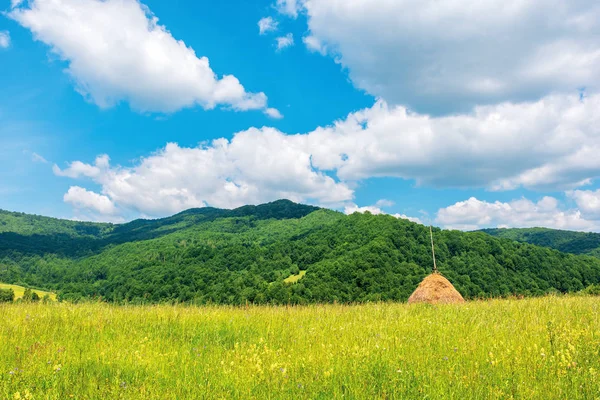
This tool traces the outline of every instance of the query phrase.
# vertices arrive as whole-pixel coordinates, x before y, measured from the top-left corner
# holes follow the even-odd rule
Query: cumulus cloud
[[[482,228],[511,227],[523,228],[528,227],[545,227],[559,229],[586,231],[600,230],[600,220],[585,219],[579,209],[564,209],[555,197],[545,197],[536,202],[523,198],[509,202],[501,202],[497,201],[492,203],[472,198],[439,210],[436,221],[448,229],[473,230]]]
[[[113,216],[117,213],[117,209],[112,201],[106,196],[98,194],[77,186],[72,186],[64,196],[63,200],[67,203],[69,203],[74,206],[77,210],[84,211],[88,211],[101,216]]]
[[[412,222],[423,224],[423,223],[419,218],[415,217],[410,217],[403,214],[396,213],[392,214],[386,212],[376,205],[377,206],[368,206],[360,207],[353,203],[344,207],[344,213],[348,215],[355,213],[355,212],[362,213],[368,212],[374,215],[378,215],[383,214],[392,216],[399,219],[406,219]],[[384,204],[389,204],[388,202]]]
[[[335,206],[352,199],[354,193],[346,184],[339,182],[313,167],[310,154],[303,149],[302,143],[305,138],[301,136],[287,136],[271,128],[253,129],[236,134],[232,140],[218,139],[207,145],[191,148],[183,148],[172,142],[155,154],[141,160],[140,164],[130,167],[113,167],[108,164],[108,157],[99,157],[93,165],[76,161],[63,170],[55,165],[55,174],[73,178],[88,178],[102,187],[102,193],[121,207],[152,216],[168,215],[192,207],[212,206],[230,208],[248,204],[256,204],[280,198]]]
[[[7,31],[0,31],[0,49],[9,47],[11,43],[10,33]]]
[[[574,200],[579,208],[585,216],[592,218],[600,219],[600,189],[595,191],[589,190],[579,190],[567,192],[567,196]]]
[[[110,159],[108,155],[101,155],[96,158],[94,165],[87,164],[80,161],[75,161],[70,164],[69,168],[62,170],[56,165],[53,166],[53,172],[58,176],[73,178],[87,177],[88,178],[97,178],[103,174],[109,167],[109,163]]]
[[[271,17],[267,17],[260,19],[258,23],[259,29],[259,33],[260,35],[264,35],[269,32],[271,32],[277,30],[278,26],[278,22],[276,21]]]
[[[293,35],[292,33],[288,33],[288,34],[284,36],[278,37],[275,39],[276,43],[276,47],[278,51],[280,51],[286,48],[290,47],[294,45],[294,40]]]
[[[479,107],[469,114],[439,117],[414,113],[401,106],[391,106],[381,100],[370,108],[349,114],[346,118],[308,133],[289,135],[272,128],[250,129],[236,134],[231,140],[219,139],[197,148],[183,148],[173,143],[130,167],[110,167],[108,155],[100,156],[91,164],[76,160],[64,169],[53,167],[57,175],[73,178],[86,177],[103,186],[102,192],[117,204],[150,215],[163,215],[187,208],[206,205],[228,207],[283,198],[299,201],[314,201],[320,204],[342,204],[353,200],[355,187],[363,180],[374,177],[396,177],[415,181],[419,184],[441,188],[456,187],[477,187],[500,190],[524,187],[531,189],[574,189],[600,176],[600,116],[600,95],[591,95],[582,101],[575,96],[551,96],[536,102]]]
[[[48,45],[55,54],[68,63],[67,73],[73,78],[78,91],[90,101],[103,108],[110,107],[121,102],[128,102],[132,108],[141,112],[153,112],[170,113],[185,108],[199,106],[208,109],[220,106],[240,111],[255,109],[267,110],[267,96],[263,93],[248,93],[234,75],[217,76],[210,66],[208,58],[197,56],[194,50],[180,40],[175,39],[150,11],[147,7],[135,0],[31,0],[22,4],[17,2],[7,15],[31,31],[36,39]]]
[[[477,104],[493,104],[504,101],[524,101],[535,100],[552,93],[573,90],[580,87],[597,87],[600,74],[600,3],[590,0],[533,0],[521,1],[491,0],[487,1],[473,0],[442,2],[435,0],[306,0],[289,2],[277,1],[278,7],[283,14],[295,16],[299,7],[307,14],[309,35],[303,40],[309,49],[331,55],[349,71],[350,77],[356,86],[393,104],[406,104],[419,111],[445,113],[468,109]]]
[[[375,215],[385,214],[387,214],[378,207],[374,206],[368,206],[360,207],[353,203],[344,207],[344,213],[348,215],[352,214],[356,212],[363,213],[368,212]]]
[[[283,116],[280,112],[280,111],[274,108],[268,108],[265,110],[265,114],[270,117],[274,119],[282,119],[283,117]]]
[[[493,106],[477,107],[472,113],[441,117],[413,113],[401,106],[391,106],[381,100],[371,108],[352,113],[344,120],[338,121],[332,126],[317,129],[306,136],[314,165],[320,169],[336,171],[337,176],[344,181],[366,179],[372,177],[396,177],[415,180],[418,184],[439,187],[482,187],[500,190],[513,189],[520,186],[536,189],[550,188],[554,189],[573,188],[600,176],[600,158],[596,156],[600,151],[600,95],[591,95],[582,102],[578,96],[550,96],[536,102],[516,104],[508,103]]]
[[[303,37],[303,42],[309,51],[318,53],[322,55],[326,55],[327,53],[327,48],[317,37],[310,35]]]

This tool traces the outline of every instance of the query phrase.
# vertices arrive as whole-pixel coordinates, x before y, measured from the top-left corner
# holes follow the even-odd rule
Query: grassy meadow
[[[326,305],[299,307],[249,307],[117,306],[102,304],[0,304],[0,398],[5,399],[286,399],[376,398],[395,399],[417,398],[446,399],[600,399],[600,298],[574,296],[473,302],[462,305],[432,306],[427,305],[379,304],[350,306]]]
[[[21,286],[8,284],[0,283],[0,289],[12,289],[15,294],[15,301],[23,297],[26,289]],[[55,293],[48,292],[35,289],[31,290],[39,295],[40,299],[47,295],[48,295],[51,300],[56,301],[57,297]]]

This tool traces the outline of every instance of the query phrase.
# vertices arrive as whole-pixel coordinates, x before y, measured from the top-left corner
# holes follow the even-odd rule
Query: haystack
[[[437,272],[435,272],[424,279],[413,293],[408,300],[408,304],[417,303],[445,304],[456,303],[464,303],[465,301],[462,296],[447,279]]]

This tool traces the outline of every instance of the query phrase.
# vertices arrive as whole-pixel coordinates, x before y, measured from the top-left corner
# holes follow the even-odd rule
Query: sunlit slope
[[[0,283],[0,289],[12,289],[15,294],[15,300],[22,298],[26,289],[22,286]],[[43,291],[35,289],[32,289],[33,292],[38,294],[41,299],[48,295],[51,300],[56,301],[56,295],[55,293]]]

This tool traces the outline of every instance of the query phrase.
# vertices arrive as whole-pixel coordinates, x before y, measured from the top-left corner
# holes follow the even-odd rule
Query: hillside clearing
[[[22,298],[26,289],[26,288],[21,286],[8,284],[0,283],[0,289],[12,289],[15,294],[15,300]],[[32,289],[33,292],[37,293],[40,299],[47,295],[49,296],[51,300],[56,301],[57,298],[55,293],[43,291],[42,290]]]
[[[600,303],[597,298],[573,296],[479,302],[441,306],[393,304],[344,305],[317,305],[301,307],[252,307],[114,306],[103,304],[0,304],[0,372],[0,398],[23,398],[28,392],[33,398],[54,399],[173,399],[194,398],[261,399],[266,398],[289,399],[373,398],[494,399],[518,398],[535,399],[590,399],[600,397]]]
[[[296,283],[302,279],[306,274],[307,271],[300,271],[299,274],[295,275],[292,275],[285,279],[284,282],[290,284]]]

